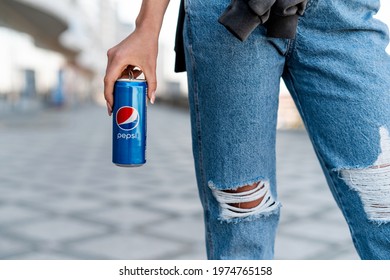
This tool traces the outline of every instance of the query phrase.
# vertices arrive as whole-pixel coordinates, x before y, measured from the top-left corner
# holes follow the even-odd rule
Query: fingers
[[[104,95],[107,105],[108,114],[111,115],[114,102],[113,89],[114,91],[114,85],[117,79],[122,78],[132,78],[134,79],[139,77],[143,72],[148,85],[148,90],[147,95],[151,103],[153,104],[155,100],[155,94],[157,86],[156,71],[156,61],[154,60],[150,61],[150,58],[145,64],[145,61],[136,57],[130,56],[122,51],[119,47],[114,47],[108,51],[107,56],[108,56],[108,60],[105,77],[104,78]],[[139,54],[140,58],[145,57],[145,55]],[[129,64],[132,62],[133,66]]]
[[[156,94],[155,94],[157,86],[156,76],[156,72],[151,70],[147,69],[143,72],[142,70],[137,69],[137,67],[129,65],[122,73],[122,77],[124,78],[128,78],[129,76],[129,71],[133,72],[132,73],[132,76],[134,79],[138,77],[143,73],[144,73],[147,82],[148,90],[147,94],[149,99],[152,104],[154,104]]]
[[[115,80],[114,80],[106,75],[106,76],[104,79],[104,96],[106,101],[108,113],[109,116],[111,116],[113,104],[113,89]]]
[[[113,91],[115,82],[118,78],[120,78],[122,72],[125,67],[120,64],[115,62],[114,59],[112,59],[110,55],[110,51],[109,50],[108,57],[108,62],[106,72],[106,74],[104,78],[104,95],[107,105],[108,114],[111,115],[114,101],[113,95]]]
[[[152,72],[145,72],[145,78],[147,81],[148,90],[147,94],[151,104],[154,104],[156,95],[157,83],[156,76],[156,72],[154,71],[150,71]]]

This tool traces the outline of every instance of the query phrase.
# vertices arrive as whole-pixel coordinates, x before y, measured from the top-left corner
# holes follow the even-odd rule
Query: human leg
[[[355,246],[362,259],[390,259],[390,243],[388,237],[390,233],[390,133],[390,57],[385,51],[388,41],[388,31],[384,24],[372,17],[379,7],[379,0],[330,1],[332,0],[311,0],[305,13],[299,23],[297,36],[287,58],[285,71],[283,77],[300,111],[333,194],[348,223]]]
[[[229,3],[229,0],[212,1],[186,0],[185,42],[193,143],[193,149],[199,192],[204,210],[208,259],[273,259],[274,240],[279,216],[279,204],[277,200],[275,173],[275,138],[279,83],[284,63],[284,51],[286,47],[286,40],[267,40],[264,28],[258,28],[246,42],[242,43],[232,36],[222,25],[218,24],[217,19]]]

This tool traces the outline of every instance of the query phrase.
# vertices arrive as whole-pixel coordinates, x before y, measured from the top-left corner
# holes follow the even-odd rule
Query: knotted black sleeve
[[[269,19],[265,25],[267,28],[267,35],[271,37],[284,38],[292,39],[295,37],[298,20],[299,16],[303,15],[306,7],[307,1],[297,0],[277,0],[275,4],[272,6],[271,13]]]
[[[221,16],[218,21],[228,29],[235,36],[242,41],[246,40],[247,38],[258,25],[262,24],[267,27],[267,35],[271,37],[290,38],[294,38],[295,36],[298,19],[299,16],[303,14],[306,6],[307,0],[233,0]]]
[[[233,0],[224,12],[220,17],[218,21],[228,29],[235,36],[242,41],[246,40],[247,38],[258,25],[264,23],[268,20],[270,13],[271,8],[276,0]]]

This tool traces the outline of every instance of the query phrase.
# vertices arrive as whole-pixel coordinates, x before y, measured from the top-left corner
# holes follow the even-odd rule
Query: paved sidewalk
[[[205,259],[202,213],[196,189],[192,158],[188,113],[169,107],[149,105],[148,142],[148,164],[141,168],[132,169],[118,168],[111,164],[111,119],[106,116],[104,107],[88,106],[76,110],[50,111],[3,117],[0,121],[0,259]],[[303,131],[294,132],[280,131],[278,135],[278,185],[280,200],[284,206],[276,246],[276,259],[357,259],[347,227],[328,189],[307,137]]]

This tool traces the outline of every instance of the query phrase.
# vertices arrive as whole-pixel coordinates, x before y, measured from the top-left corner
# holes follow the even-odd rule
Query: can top
[[[116,81],[136,82],[146,82],[146,79],[137,79],[134,75],[133,71],[134,69],[138,69],[140,68],[136,67],[132,70],[130,69],[128,73],[129,74],[128,78],[121,78]]]
[[[144,79],[137,79],[134,75],[133,71],[135,68],[132,70],[130,69],[128,74],[129,74],[128,78],[121,78],[116,81],[127,82],[138,82],[142,83],[147,81]]]
[[[146,82],[146,80],[144,79],[135,79],[125,78],[121,78],[116,81],[127,82]]]

